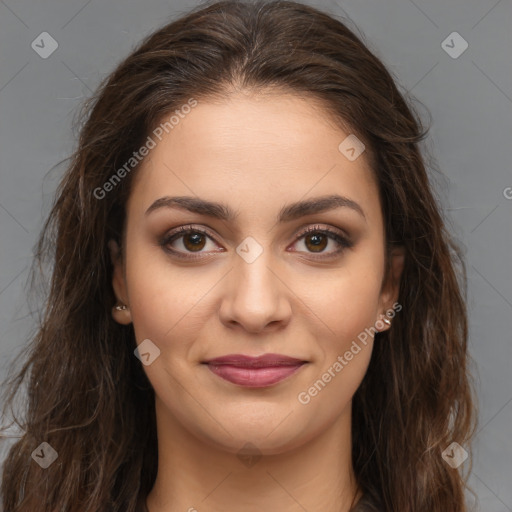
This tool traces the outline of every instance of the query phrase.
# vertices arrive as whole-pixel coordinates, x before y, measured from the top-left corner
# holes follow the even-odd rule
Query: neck
[[[309,510],[323,510],[331,512],[348,512],[360,496],[353,472],[351,457],[351,402],[328,429],[299,445],[284,449],[274,449],[272,454],[260,452],[256,447],[251,453],[250,444],[242,451],[217,445],[186,430],[156,397],[157,427],[159,456],[157,477],[154,486],[147,499],[148,512],[207,512],[221,512],[235,508],[249,512],[254,512],[266,509],[287,512]],[[263,446],[260,440],[256,445]]]

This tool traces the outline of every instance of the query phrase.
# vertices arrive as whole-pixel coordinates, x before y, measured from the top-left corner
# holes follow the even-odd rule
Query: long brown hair
[[[11,448],[5,460],[2,481],[2,501],[5,512],[108,511],[133,511],[138,496],[149,494],[156,476],[157,452],[154,392],[134,352],[136,345],[132,326],[121,325],[112,320],[111,309],[116,302],[111,283],[113,273],[106,242],[113,237],[121,244],[125,218],[125,205],[137,166],[99,193],[115,172],[141,147],[162,119],[194,98],[199,102],[224,97],[232,91],[276,89],[310,98],[321,103],[326,115],[364,141],[379,187],[388,246],[403,245],[407,253],[398,297],[403,311],[397,315],[390,330],[377,334],[369,369],[353,400],[353,463],[358,482],[366,498],[385,512],[464,512],[467,476],[447,464],[440,453],[455,440],[471,454],[469,443],[476,423],[467,349],[466,281],[464,263],[445,226],[420,147],[428,131],[383,64],[342,21],[315,8],[290,1],[225,1],[203,4],[147,37],[105,80],[83,108],[78,146],[57,189],[55,200],[36,247],[32,276],[40,272],[45,262],[52,262],[51,283],[45,298],[46,308],[24,354],[25,364],[5,385],[4,416],[28,375],[25,419],[14,418],[24,434]],[[30,456],[44,441],[57,451],[58,459],[44,470]]]

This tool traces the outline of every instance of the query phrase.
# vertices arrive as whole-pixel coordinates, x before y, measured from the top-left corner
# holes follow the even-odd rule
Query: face
[[[212,445],[235,453],[249,441],[265,453],[279,453],[299,446],[350,416],[351,400],[367,370],[374,341],[372,327],[392,308],[397,296],[398,280],[403,258],[398,252],[391,255],[392,279],[385,279],[385,236],[377,186],[364,152],[355,160],[338,148],[349,134],[327,121],[324,113],[305,100],[291,95],[250,95],[238,93],[224,103],[201,102],[160,138],[136,173],[127,207],[124,255],[118,256],[116,243],[110,243],[115,270],[113,284],[117,297],[129,309],[112,313],[117,322],[132,323],[138,345],[144,341],[149,364],[143,367],[155,391],[157,415],[172,432],[185,432]],[[380,331],[389,328],[384,322],[377,323]]]

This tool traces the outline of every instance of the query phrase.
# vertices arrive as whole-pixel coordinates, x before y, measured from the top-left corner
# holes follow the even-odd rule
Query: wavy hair
[[[116,301],[111,284],[113,270],[106,242],[112,238],[121,243],[125,220],[125,205],[137,166],[115,185],[104,200],[96,193],[133,154],[162,119],[195,97],[199,101],[222,98],[237,90],[265,91],[271,89],[298,95],[321,104],[326,116],[364,141],[378,185],[388,247],[403,245],[406,253],[398,300],[403,307],[390,330],[378,334],[368,371],[353,399],[353,464],[358,483],[367,500],[384,512],[466,512],[465,495],[468,477],[445,462],[440,454],[454,440],[469,450],[475,427],[474,398],[467,349],[466,273],[461,251],[449,235],[436,192],[430,182],[421,144],[428,133],[407,94],[399,92],[395,79],[360,36],[338,18],[310,6],[290,1],[224,1],[202,4],[146,37],[99,87],[80,112],[78,144],[69,160],[34,251],[31,276],[43,275],[43,265],[51,263],[51,278],[44,297],[45,308],[22,356],[24,365],[4,383],[4,418],[9,407],[23,434],[11,447],[4,462],[1,486],[3,510],[10,512],[67,512],[133,511],[139,496],[149,494],[156,477],[158,452],[157,448],[154,391],[134,353],[136,343],[132,326],[115,323],[110,312]],[[44,440],[58,452],[58,459],[44,471],[30,457]],[[27,377],[25,410],[21,419],[13,412],[14,401]]]

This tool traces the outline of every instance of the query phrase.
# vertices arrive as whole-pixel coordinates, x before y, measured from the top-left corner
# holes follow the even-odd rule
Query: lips
[[[223,379],[239,386],[257,388],[270,386],[278,383],[296,373],[307,361],[278,354],[266,354],[261,356],[255,357],[239,354],[233,354],[208,360],[204,362],[214,374]]]

